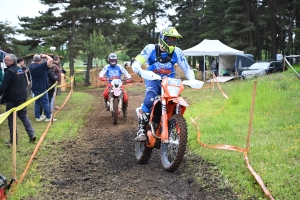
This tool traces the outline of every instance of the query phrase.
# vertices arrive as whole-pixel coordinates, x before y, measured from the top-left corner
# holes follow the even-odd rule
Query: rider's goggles
[[[175,37],[173,37],[165,36],[165,37],[164,41],[168,44],[166,45],[172,46],[176,46],[179,39]]]
[[[117,61],[117,59],[110,59],[110,61],[109,59],[110,63],[116,63]]]

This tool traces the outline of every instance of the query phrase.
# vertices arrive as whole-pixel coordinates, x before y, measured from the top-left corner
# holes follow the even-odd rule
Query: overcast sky
[[[21,17],[31,17],[40,16],[39,11],[44,11],[48,10],[48,6],[43,5],[38,1],[40,0],[0,0],[1,1],[0,5],[0,21],[5,22],[3,21],[7,21],[11,23],[10,26],[14,26],[18,27],[19,19],[18,21],[18,16]],[[157,21],[157,26],[159,30],[160,30],[168,25],[169,25],[168,20],[165,19],[161,19]],[[24,36],[20,35],[15,35],[16,38],[20,40],[24,40],[25,38]],[[171,13],[173,12],[171,11],[167,11]]]
[[[19,26],[18,23],[19,23],[18,16],[21,17],[33,17],[38,16],[40,15],[38,11],[44,11],[48,9],[48,7],[40,3],[39,0],[1,0],[0,13],[0,21],[5,22],[3,21],[7,21],[11,23],[10,26]],[[17,39],[22,39],[25,37],[23,36],[16,36]]]

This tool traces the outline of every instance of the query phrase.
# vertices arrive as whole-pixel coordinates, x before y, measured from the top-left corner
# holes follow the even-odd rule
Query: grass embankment
[[[299,105],[299,99],[300,81],[291,69],[286,72],[272,75],[257,79],[257,90],[254,113],[250,150],[248,155],[251,165],[261,178],[273,197],[277,199],[298,199],[300,195],[299,185],[300,175],[300,141],[299,132],[300,128]],[[197,130],[191,123],[190,117],[195,118],[200,116],[197,122],[201,132],[201,141],[207,145],[222,144],[231,145],[245,148],[248,131],[253,85],[253,80],[244,81],[234,81],[220,85],[229,98],[224,98],[215,83],[215,90],[209,89],[205,89],[196,91],[191,89],[186,89],[183,95],[192,104],[187,110],[185,117],[189,124],[189,137],[188,144],[190,149],[209,162],[216,164],[211,170],[219,170],[228,185],[223,187],[231,186],[241,199],[256,199],[265,198],[266,196],[261,188],[247,168],[242,153],[231,151],[201,147],[197,141]],[[200,184],[205,184],[204,180],[199,180]]]

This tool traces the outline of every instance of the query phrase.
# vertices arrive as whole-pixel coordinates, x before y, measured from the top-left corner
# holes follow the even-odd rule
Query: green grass
[[[92,109],[90,104],[85,103],[94,101],[94,97],[82,92],[74,92],[65,107],[55,116],[58,120],[52,125],[43,142],[36,156],[36,159],[42,162],[44,156],[48,155],[50,150],[58,153],[63,150],[60,149],[55,145],[62,141],[71,139],[75,137],[79,134],[79,128],[83,125],[85,117],[89,112]],[[22,183],[21,183],[11,199],[20,199],[36,192],[43,187],[40,182],[41,179],[47,179],[47,177],[42,177],[36,170],[39,166],[38,162],[33,162]],[[18,120],[17,127],[19,138],[19,143],[17,147],[17,179],[20,177],[28,162],[36,144],[32,144],[28,142],[29,139],[20,120]],[[12,177],[12,149],[8,148],[3,145],[6,139],[9,139],[9,132],[7,124],[7,120],[5,120],[0,127],[0,142],[1,146],[0,151],[1,156],[0,161],[0,173],[6,177],[9,182]],[[33,104],[28,105],[28,114],[36,133],[38,140],[44,132],[47,126],[47,122],[35,122]],[[67,92],[57,96],[56,101],[57,105],[61,105],[67,96]],[[0,105],[1,112],[5,112],[5,105]]]
[[[260,176],[275,199],[297,199],[300,195],[299,187],[300,173],[300,151],[299,147],[300,141],[299,132],[300,128],[299,115],[299,99],[300,81],[291,69],[285,72],[257,79],[257,90],[249,156],[250,164]],[[206,148],[200,146],[197,141],[197,129],[192,125],[190,117],[194,118],[201,116],[196,122],[201,131],[201,142],[209,145],[218,144],[232,145],[245,148],[248,131],[253,85],[253,80],[242,81],[238,80],[221,84],[222,89],[230,98],[224,98],[216,85],[214,91],[210,88],[198,90],[186,88],[182,96],[190,103],[185,114],[188,123],[189,133],[188,147],[205,160],[215,164],[215,170],[219,171],[228,185],[234,188],[234,192],[242,199],[267,199],[262,190],[247,168],[242,154],[238,152]],[[56,146],[59,142],[75,138],[79,133],[78,131],[84,122],[84,118],[92,108],[85,102],[93,102],[93,97],[80,91],[86,89],[90,89],[95,87],[83,87],[79,84],[74,87],[74,92],[64,109],[59,112],[56,117],[58,121],[53,124],[36,156],[41,162],[43,157],[49,154],[49,150],[59,153],[63,151]],[[31,194],[38,192],[42,187],[40,180],[44,178],[35,170],[41,166],[35,161],[31,166],[22,183],[18,188],[12,199],[26,198]],[[17,179],[23,172],[35,145],[28,143],[28,137],[23,126],[18,120],[19,143],[17,147]],[[11,165],[12,161],[12,150],[2,146],[0,150],[0,173],[10,180],[12,171]],[[46,127],[46,123],[34,121],[33,104],[28,107],[29,115],[39,139]],[[10,137],[6,119],[0,127],[0,144]],[[61,105],[68,93],[63,93],[57,96],[57,104]],[[128,90],[144,92],[145,88],[137,86],[127,87]],[[5,112],[5,107],[1,104],[0,113]],[[297,71],[300,71],[300,65],[294,65]],[[199,183],[203,181],[195,175]]]
[[[300,175],[300,143],[299,132],[300,128],[299,115],[299,95],[300,85],[295,73],[288,72],[272,75],[257,79],[257,88],[250,148],[249,156],[250,164],[263,180],[271,195],[277,199],[297,199],[300,195],[299,185]],[[225,99],[215,85],[215,90],[207,89],[197,91],[189,89],[185,91],[183,96],[192,100],[192,104],[187,110],[185,116],[189,124],[189,148],[208,161],[216,164],[224,178],[229,180],[235,191],[242,199],[255,198],[253,199],[265,198],[265,195],[260,187],[245,165],[243,154],[238,152],[223,150],[200,147],[197,141],[197,130],[191,123],[190,117],[195,118],[200,116],[197,122],[201,132],[201,142],[208,145],[221,144],[232,145],[245,148],[249,124],[253,85],[253,80],[247,80],[246,82],[236,81],[222,84],[222,88],[229,98]],[[223,106],[223,111],[219,112]]]

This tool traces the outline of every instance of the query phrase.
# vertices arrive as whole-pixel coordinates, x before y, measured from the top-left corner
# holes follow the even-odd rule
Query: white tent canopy
[[[244,52],[232,48],[224,44],[218,40],[212,40],[204,39],[202,42],[195,46],[185,50],[183,50],[184,56],[210,56],[229,55],[237,55],[244,54]]]

